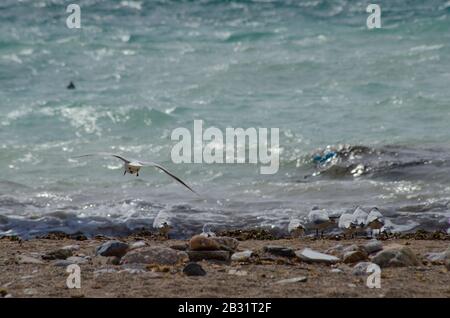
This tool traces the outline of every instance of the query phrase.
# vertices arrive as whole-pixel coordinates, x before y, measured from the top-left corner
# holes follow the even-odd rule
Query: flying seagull
[[[138,178],[140,169],[145,166],[149,166],[154,167],[161,170],[168,175],[174,179],[182,185],[194,193],[198,195],[198,193],[196,192],[183,181],[179,178],[170,172],[165,168],[157,163],[151,162],[146,162],[138,160],[130,160],[118,155],[110,153],[105,153],[97,153],[89,154],[73,157],[74,158],[79,158],[93,156],[112,156],[119,159],[123,161],[124,165],[123,164],[124,170],[124,175],[128,173],[133,175],[134,173]]]

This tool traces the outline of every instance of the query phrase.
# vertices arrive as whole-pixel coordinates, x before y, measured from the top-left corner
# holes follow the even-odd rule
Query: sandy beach
[[[96,249],[112,239],[103,237],[88,239],[81,237],[74,239],[55,236],[47,238],[35,239],[27,241],[4,237],[0,241],[0,295],[10,297],[195,297],[377,297],[450,297],[450,275],[443,259],[431,261],[427,253],[443,253],[449,246],[448,237],[437,239],[394,238],[380,241],[384,250],[399,246],[409,248],[417,258],[418,264],[401,267],[381,267],[381,288],[368,288],[366,284],[368,274],[356,275],[354,268],[358,262],[343,262],[341,250],[362,247],[373,241],[364,238],[347,240],[305,238],[268,240],[258,239],[240,240],[235,252],[249,250],[254,255],[240,261],[202,260],[197,262],[207,274],[203,276],[189,276],[182,272],[189,260],[182,256],[175,264],[167,265],[166,259],[159,264],[152,261],[146,264],[123,263],[130,253],[137,255],[148,248],[163,247],[162,251],[176,251],[179,255],[187,253],[178,251],[186,247],[188,241],[172,240],[149,236],[136,236],[120,239],[130,247],[121,259],[96,255]],[[340,260],[332,264],[307,262],[294,255],[290,255],[291,251],[302,251],[305,247],[330,255],[337,255]],[[70,262],[79,264],[81,271],[81,289],[69,289],[66,285],[67,276],[66,267]],[[288,247],[278,255],[268,251],[267,247]],[[373,253],[366,258],[369,262],[378,253]]]

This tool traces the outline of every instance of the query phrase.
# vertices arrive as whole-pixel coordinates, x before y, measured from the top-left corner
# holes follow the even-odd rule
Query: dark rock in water
[[[292,248],[280,246],[268,245],[270,246],[265,246],[263,249],[263,251],[277,256],[288,257],[295,257],[295,252]]]
[[[396,244],[387,247],[378,253],[372,260],[372,262],[378,265],[383,268],[384,267],[396,267],[419,266],[421,263],[411,249],[405,246]]]
[[[129,248],[129,245],[123,242],[112,240],[114,241],[108,241],[96,248],[96,255],[98,255],[108,257],[112,256],[121,257],[126,254]]]
[[[196,262],[194,261],[208,260],[229,261],[231,252],[220,250],[217,251],[189,251],[187,252],[190,260]]]
[[[76,88],[73,82],[71,81],[67,87],[67,89],[75,89]]]
[[[61,249],[53,251],[52,251],[42,256],[42,259],[47,260],[64,260],[73,255],[73,254],[72,250],[66,249]]]
[[[121,264],[131,264],[135,263],[144,264],[170,265],[174,265],[180,262],[186,261],[188,257],[186,253],[175,250],[167,247],[161,246],[152,246],[150,247],[146,247],[130,251],[121,259]]]
[[[184,267],[183,272],[185,275],[190,276],[204,276],[206,275],[206,271],[198,264],[193,262],[191,262]]]

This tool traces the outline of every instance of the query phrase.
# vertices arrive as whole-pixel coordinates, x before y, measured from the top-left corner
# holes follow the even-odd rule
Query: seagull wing
[[[110,153],[102,152],[98,152],[100,153],[95,153],[82,155],[73,157],[71,158],[79,158],[93,156],[112,156],[121,160],[126,163],[130,163],[131,161],[119,155],[114,154]]]
[[[150,166],[155,167],[161,170],[168,175],[184,186],[195,194],[200,195],[195,191],[182,180],[173,174],[165,168],[162,166],[156,163],[152,162],[149,162],[137,161],[141,164],[145,166]]]

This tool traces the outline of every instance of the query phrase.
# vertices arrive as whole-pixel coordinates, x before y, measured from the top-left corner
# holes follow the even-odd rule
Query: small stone
[[[60,249],[63,250],[68,250],[74,252],[72,251],[76,251],[80,249],[80,246],[78,245],[67,245],[69,246],[65,246]]]
[[[190,250],[195,251],[211,251],[220,250],[220,246],[219,243],[212,239],[201,235],[196,235],[191,238],[191,239],[189,243]]]
[[[187,254],[184,252],[177,251],[167,247],[161,246],[150,246],[130,251],[121,259],[121,264],[129,264],[133,263],[146,264],[173,265],[183,261],[187,260]]]
[[[248,272],[244,270],[229,269],[228,274],[233,275],[240,276],[244,276],[248,275]]]
[[[352,271],[352,275],[359,276],[363,276],[367,275],[367,269],[369,266],[374,264],[375,263],[367,262],[360,262],[353,267]]]
[[[280,246],[268,245],[270,246],[265,246],[263,249],[263,251],[277,256],[288,257],[295,257],[295,252],[292,248]]]
[[[303,276],[299,276],[301,277],[296,277],[288,279],[284,279],[276,282],[275,284],[287,284],[292,283],[307,282],[307,277]]]
[[[86,264],[90,261],[87,258],[78,256],[71,256],[73,257],[68,257],[66,260],[73,263],[74,264],[83,265],[81,264]]]
[[[254,253],[250,250],[246,250],[241,252],[237,252],[233,254],[232,253],[231,259],[232,261],[241,262],[245,262],[249,261],[249,260],[253,254]]]
[[[365,251],[366,249],[367,254],[370,254],[378,252],[382,250],[383,248],[383,243],[377,240],[372,240],[365,244],[364,247]]]
[[[207,260],[228,261],[230,260],[230,252],[221,250],[217,250],[219,251],[189,251],[187,252],[190,260],[196,262],[196,261]]]
[[[445,262],[446,258],[446,252],[442,252],[438,253],[428,253],[425,255],[427,260],[428,260],[433,263],[441,263]]]
[[[385,249],[381,251],[377,254],[375,256],[372,260],[372,262],[377,264],[381,267],[396,267],[419,266],[420,262],[416,256],[409,247],[404,246],[395,244],[385,248]]]
[[[103,269],[95,270],[93,273],[95,278],[96,277],[97,277],[104,274],[112,274],[117,272],[117,270],[109,268],[101,268]]]
[[[138,242],[133,242],[135,243],[131,244],[130,249],[133,250],[139,248],[144,247],[146,246],[146,242],[144,241],[136,241]]]
[[[17,262],[20,264],[37,264],[35,265],[41,264],[45,264],[43,261],[29,256],[23,255],[19,255],[17,258]]]
[[[343,271],[342,270],[338,268],[333,268],[335,269],[331,269],[330,272],[333,273],[342,273]]]
[[[119,271],[118,273],[127,273],[135,275],[133,274],[139,274],[146,273],[147,271],[143,269],[133,268],[124,268],[124,269]]]
[[[322,253],[312,250],[308,248],[306,248],[301,251],[296,251],[295,254],[299,259],[305,262],[312,263],[318,263],[333,264],[339,262],[340,260],[339,258],[332,255],[330,255]]]
[[[347,246],[343,248],[343,252],[345,255],[345,253],[359,250],[361,248],[358,245],[354,244]]]
[[[220,249],[223,250],[234,252],[237,248],[239,244],[239,242],[237,239],[230,237],[220,236],[222,237],[211,237],[212,240],[219,244]]]
[[[366,260],[368,255],[367,254],[364,249],[362,249],[354,251],[346,252],[343,257],[343,262],[348,264],[349,263],[355,263],[361,261]]]
[[[326,254],[330,254],[336,256],[341,256],[343,254],[344,250],[344,246],[340,244],[337,245],[330,248],[325,251]]]
[[[58,250],[57,250],[49,252],[42,256],[42,259],[47,260],[64,260],[73,255],[73,254],[72,250],[66,249],[60,249]]]
[[[204,276],[206,275],[206,271],[202,268],[202,266],[196,263],[192,262],[186,265],[183,270],[183,273],[188,276]]]
[[[181,244],[175,244],[170,246],[170,248],[180,251],[186,251],[189,247],[189,245],[185,243]]]
[[[129,248],[129,245],[123,242],[112,240],[113,241],[108,241],[97,247],[95,253],[96,255],[105,256],[105,257],[110,256],[122,257],[126,254]]]
[[[55,260],[52,264],[57,267],[66,267],[70,265],[74,264],[74,263],[68,260]]]

